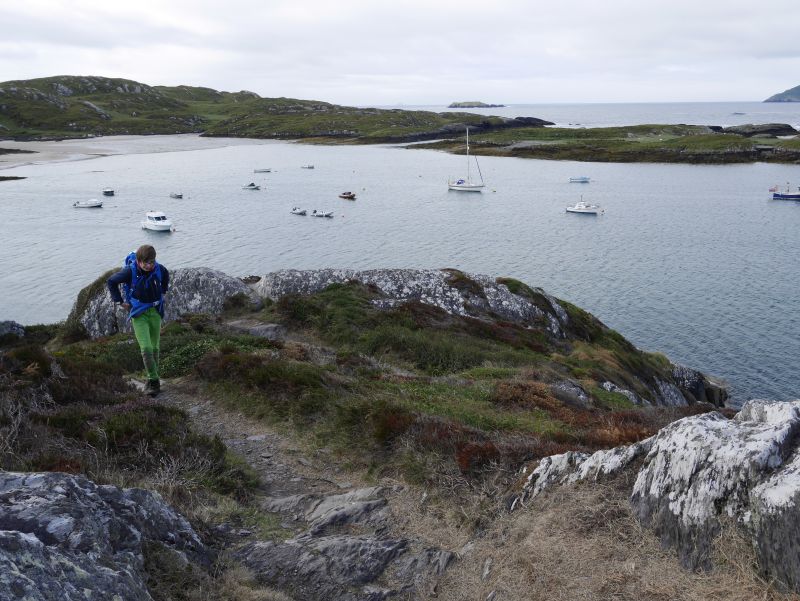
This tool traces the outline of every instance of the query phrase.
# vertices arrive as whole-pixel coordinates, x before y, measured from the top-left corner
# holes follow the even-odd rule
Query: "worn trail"
[[[287,536],[283,541],[259,540],[249,531],[240,532],[243,541],[232,551],[235,557],[254,572],[261,582],[280,589],[297,598],[308,599],[376,600],[391,597],[423,598],[435,593],[436,582],[455,556],[453,552],[439,548],[417,536],[409,536],[408,489],[399,485],[381,486],[367,485],[357,476],[340,468],[326,450],[305,451],[290,437],[280,433],[262,423],[217,405],[191,382],[177,380],[167,383],[158,398],[161,403],[187,411],[197,431],[218,436],[256,471],[262,484],[255,501],[263,511],[279,515]]]

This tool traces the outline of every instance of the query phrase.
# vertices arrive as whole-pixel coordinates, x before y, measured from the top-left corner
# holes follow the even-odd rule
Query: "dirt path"
[[[195,431],[220,437],[229,449],[243,458],[257,473],[262,484],[255,501],[264,511],[281,515],[281,525],[291,537],[281,542],[249,539],[233,554],[256,574],[261,582],[303,599],[372,600],[395,596],[418,598],[434,597],[437,580],[455,558],[454,539],[440,526],[435,528],[436,515],[428,515],[418,492],[395,482],[369,483],[338,465],[328,450],[305,450],[291,436],[234,411],[226,410],[202,393],[197,385],[187,380],[178,379],[164,383],[158,402],[187,411]]]

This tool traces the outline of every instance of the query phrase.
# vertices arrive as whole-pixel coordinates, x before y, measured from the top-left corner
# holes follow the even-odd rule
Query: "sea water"
[[[183,136],[157,136],[146,138],[102,138],[92,143],[121,154],[85,160],[26,165],[0,171],[27,179],[0,182],[0,318],[29,324],[64,320],[80,290],[108,269],[119,267],[126,253],[144,243],[153,244],[166,267],[208,266],[238,277],[281,269],[356,268],[457,268],[468,272],[514,277],[587,309],[644,350],[664,352],[672,360],[726,379],[738,400],[756,397],[783,399],[799,397],[800,309],[797,298],[800,264],[797,260],[800,203],[770,200],[769,186],[789,181],[800,184],[799,167],[763,163],[720,166],[585,163],[480,157],[480,166],[487,185],[482,194],[447,191],[447,178],[466,175],[465,157],[434,151],[387,146],[316,146],[274,141],[214,140]],[[148,209],[163,210],[178,230],[167,234],[141,230],[140,222]],[[565,207],[581,199],[604,206],[604,216],[566,214]],[[332,220],[290,214],[293,206],[335,212]],[[93,197],[105,199],[103,209],[73,209],[72,202]],[[568,183],[571,176],[591,176],[590,184]],[[357,192],[356,202],[337,198],[345,190]],[[260,192],[241,189],[251,180],[262,186]],[[114,197],[100,196],[105,186],[117,190]],[[272,168],[272,173],[252,173],[256,168]],[[184,194],[182,199],[169,198],[172,191]]]

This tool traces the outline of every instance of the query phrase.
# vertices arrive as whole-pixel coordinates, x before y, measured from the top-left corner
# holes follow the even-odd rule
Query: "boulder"
[[[0,471],[0,599],[24,599],[30,601],[105,599],[122,599],[134,601],[153,601],[146,586],[143,553],[145,543],[157,543],[179,554],[183,559],[209,565],[211,559],[207,550],[187,521],[167,505],[158,494],[140,489],[123,489],[113,486],[99,486],[82,477],[58,473],[13,473]]]
[[[800,400],[784,402],[751,399],[732,420],[716,412],[684,418],[666,426],[654,437],[633,445],[598,452],[591,455],[571,452],[542,459],[526,478],[522,494],[513,500],[512,508],[518,507],[550,486],[609,476],[642,462],[630,496],[632,509],[642,524],[653,530],[665,546],[675,549],[683,565],[690,569],[711,569],[711,546],[725,519],[732,519],[753,542],[763,577],[795,591],[800,590],[800,545],[797,538],[800,525]]]
[[[221,313],[227,300],[237,295],[245,295],[253,309],[261,309],[262,301],[244,282],[221,272],[202,267],[170,270],[170,288],[165,298],[165,320],[169,321],[188,313],[205,313],[216,315]],[[67,321],[80,323],[91,339],[123,332],[131,332],[131,325],[126,311],[113,304],[105,285],[100,286],[95,283],[89,290],[84,301],[82,292]]]
[[[25,336],[25,331],[24,327],[20,324],[14,321],[0,321],[0,339],[8,335],[19,337],[21,338]]]

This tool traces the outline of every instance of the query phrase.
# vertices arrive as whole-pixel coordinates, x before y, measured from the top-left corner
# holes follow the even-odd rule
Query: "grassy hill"
[[[759,161],[788,163],[800,161],[800,138],[785,139],[776,137],[749,137],[725,131],[721,128],[693,125],[664,125],[653,124],[619,127],[591,128],[525,128],[502,131],[478,133],[470,138],[471,150],[474,154],[544,159],[613,162],[738,163]],[[463,144],[454,140],[443,140],[413,147],[418,148],[433,148],[455,152],[463,151]]]
[[[800,85],[782,92],[774,95],[765,100],[764,102],[800,102]]]
[[[93,135],[202,133],[206,135],[263,138],[301,138],[316,137],[376,141],[398,141],[442,137],[443,132],[462,131],[465,123],[484,129],[531,125],[531,123],[464,113],[442,113],[348,107],[319,101],[284,98],[263,98],[252,92],[221,92],[209,88],[185,86],[151,86],[130,80],[89,76],[58,76],[45,78],[0,83],[0,136],[20,139],[46,137],[78,137]]]

